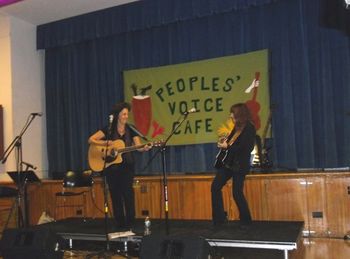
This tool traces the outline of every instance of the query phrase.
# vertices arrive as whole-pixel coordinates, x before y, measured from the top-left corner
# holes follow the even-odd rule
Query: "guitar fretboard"
[[[126,147],[121,149],[118,149],[119,154],[120,153],[124,153],[134,151],[138,149],[142,148],[146,145],[150,145],[149,146],[153,143],[146,143],[148,144],[143,144],[135,146]]]
[[[134,151],[138,149],[142,148],[146,145],[139,145],[135,146],[132,146],[123,148],[118,150],[119,153],[122,153]]]

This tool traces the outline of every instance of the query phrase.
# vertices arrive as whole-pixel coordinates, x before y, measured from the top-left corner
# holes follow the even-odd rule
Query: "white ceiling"
[[[125,4],[131,2],[138,1],[140,0],[24,0],[17,3],[0,8],[0,15],[7,16],[13,16],[17,18],[25,21],[34,25],[38,25],[47,23],[75,16],[82,14],[104,9],[115,6]]]

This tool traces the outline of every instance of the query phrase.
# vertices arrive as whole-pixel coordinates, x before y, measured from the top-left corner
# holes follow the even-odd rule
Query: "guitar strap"
[[[125,134],[118,139],[122,139],[120,140],[124,141],[126,147],[132,146],[132,139],[130,129],[128,126],[129,125],[126,125],[125,132]],[[130,164],[134,163],[134,159],[133,154],[128,152],[129,153],[124,153],[122,154],[123,160],[123,162],[127,162],[125,163]]]
[[[242,131],[244,128],[239,130],[238,130],[234,133],[232,137],[230,138],[229,139],[227,143],[228,143],[228,147],[232,146],[237,139],[240,135]],[[234,132],[235,129],[233,129],[233,133]],[[232,134],[232,133],[230,134],[231,136]]]

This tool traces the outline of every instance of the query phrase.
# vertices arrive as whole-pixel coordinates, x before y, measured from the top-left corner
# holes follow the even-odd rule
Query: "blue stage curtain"
[[[166,65],[244,53],[267,48],[270,54],[270,83],[271,103],[274,107],[272,124],[273,136],[271,150],[275,167],[281,169],[340,167],[348,166],[350,161],[350,116],[346,116],[350,111],[350,39],[340,31],[320,27],[320,2],[316,0],[290,0],[268,1],[264,4],[260,1],[238,1],[237,3],[250,2],[243,8],[226,8],[220,13],[217,8],[203,16],[182,19],[186,12],[175,12],[174,8],[175,2],[162,0],[170,3],[166,12],[166,5],[159,4],[163,8],[156,9],[162,14],[169,12],[178,14],[165,23],[164,16],[161,24],[151,26],[146,22],[143,28],[82,41],[70,45],[68,40],[61,46],[52,47],[50,43],[45,51],[46,63],[46,98],[49,169],[52,177],[61,177],[60,172],[70,169],[87,169],[87,138],[100,127],[108,123],[108,113],[112,105],[124,99],[122,74],[124,70]],[[213,163],[217,151],[216,144],[211,144],[168,147],[165,153],[167,172],[177,173],[214,172]],[[138,164],[138,174],[153,174],[162,171],[161,155],[157,154],[146,170],[141,170],[157,150],[155,147],[151,152],[140,154],[136,153]],[[232,1],[208,1],[207,7],[225,5]],[[179,0],[179,6],[194,5],[197,1]],[[133,28],[132,18],[128,16],[122,21]],[[138,11],[136,2],[130,8]],[[144,3],[155,4],[156,0]],[[126,12],[128,5],[121,8]],[[74,34],[72,30],[64,33]],[[54,27],[61,27],[54,23]]]
[[[141,30],[186,20],[195,19],[206,16],[245,9],[268,4],[282,0],[186,0],[142,0],[125,5],[107,9],[51,23],[38,26],[37,31],[37,45],[38,49],[46,49],[54,47],[68,45],[85,41],[127,32]]]

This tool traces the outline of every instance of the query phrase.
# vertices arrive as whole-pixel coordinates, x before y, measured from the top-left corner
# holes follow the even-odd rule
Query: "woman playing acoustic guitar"
[[[123,159],[109,158],[104,158],[109,162],[104,171],[106,175],[112,202],[114,217],[119,227],[129,227],[133,224],[135,216],[135,207],[134,200],[133,183],[135,168],[133,155],[132,151],[127,153],[123,153],[121,157],[115,156]],[[113,146],[113,142],[125,144],[126,148],[133,145],[138,146],[137,151],[148,151],[151,147],[151,145],[142,145],[140,138],[127,124],[129,111],[131,110],[130,104],[122,102],[115,105],[112,111],[110,125],[104,128],[99,130],[89,138],[89,144],[101,148],[101,160],[103,160],[105,147],[106,147],[108,151],[108,146]],[[107,138],[109,141],[107,146],[106,142]]]
[[[212,202],[212,218],[214,225],[219,225],[226,222],[226,214],[224,210],[222,194],[222,188],[231,177],[233,181],[232,188],[233,197],[238,207],[240,218],[240,222],[244,225],[251,223],[251,216],[248,205],[243,192],[245,176],[250,171],[250,163],[251,151],[253,150],[254,146],[256,131],[254,126],[251,120],[251,116],[249,110],[246,105],[242,103],[231,105],[230,111],[232,119],[234,123],[234,127],[228,137],[218,142],[217,145],[220,149],[220,151],[216,158],[215,166],[218,170],[211,186]]]

